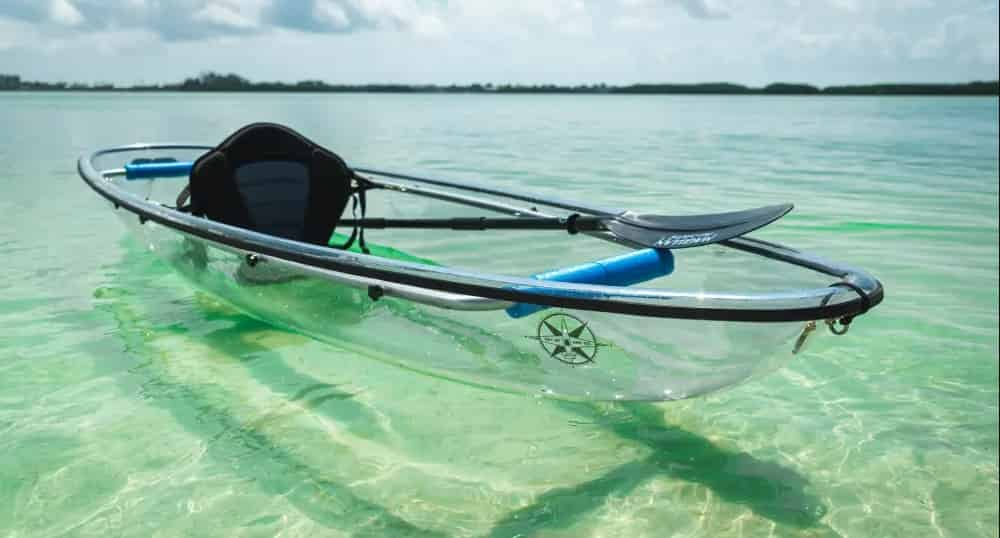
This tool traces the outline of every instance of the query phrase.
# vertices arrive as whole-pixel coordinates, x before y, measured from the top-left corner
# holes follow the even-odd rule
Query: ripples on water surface
[[[996,99],[527,96],[1,94],[0,104],[0,361],[0,534],[17,536],[195,534],[281,536],[998,536],[998,108]],[[806,355],[776,374],[721,394],[668,405],[571,404],[492,392],[421,376],[255,322],[191,288],[128,239],[119,221],[75,175],[73,158],[86,149],[142,141],[216,142],[242,124],[260,120],[287,123],[360,164],[478,179],[505,186],[665,213],[716,211],[794,200],[797,211],[758,235],[868,268],[887,284],[887,300],[876,312],[859,320],[848,338],[818,340]]]

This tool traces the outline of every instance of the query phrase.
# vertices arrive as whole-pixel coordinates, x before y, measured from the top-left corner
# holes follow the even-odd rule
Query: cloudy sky
[[[16,73],[27,79],[126,83],[175,81],[206,70],[236,72],[255,80],[323,79],[332,82],[466,83],[470,82],[563,83],[662,81],[730,81],[756,85],[774,81],[805,81],[822,85],[890,81],[961,81],[998,78],[998,0],[295,0],[0,0],[0,73]]]

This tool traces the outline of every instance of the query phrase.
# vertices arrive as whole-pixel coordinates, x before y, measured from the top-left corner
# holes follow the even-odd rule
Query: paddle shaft
[[[534,217],[512,218],[493,218],[481,217],[434,219],[392,219],[380,218],[342,219],[337,224],[344,226],[358,226],[368,229],[403,228],[420,229],[481,230],[499,229],[514,230],[547,230],[558,229],[570,231],[602,231],[606,229],[603,222],[607,219],[603,217],[580,216],[574,219]]]

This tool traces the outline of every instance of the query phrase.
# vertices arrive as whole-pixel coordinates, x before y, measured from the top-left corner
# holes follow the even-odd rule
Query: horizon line
[[[192,92],[314,92],[337,93],[357,92],[378,93],[498,93],[652,94],[845,95],[1000,95],[1000,80],[977,80],[961,82],[887,82],[863,84],[848,84],[821,86],[802,82],[773,82],[760,86],[718,81],[689,83],[667,82],[642,82],[626,84],[590,83],[572,84],[539,83],[535,84],[479,82],[463,84],[455,83],[444,84],[384,83],[330,83],[315,78],[292,82],[274,81],[255,82],[234,73],[225,74],[209,71],[174,83],[132,84],[64,82],[49,82],[22,80],[21,75],[0,73],[0,90],[11,91],[112,91],[135,92],[169,91]]]

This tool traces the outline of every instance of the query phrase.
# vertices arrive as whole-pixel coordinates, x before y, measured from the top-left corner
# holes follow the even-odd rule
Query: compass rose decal
[[[576,366],[593,362],[600,347],[607,347],[608,344],[599,342],[587,323],[569,314],[555,313],[543,318],[537,328],[537,335],[529,338],[537,340],[548,355],[564,363]]]

